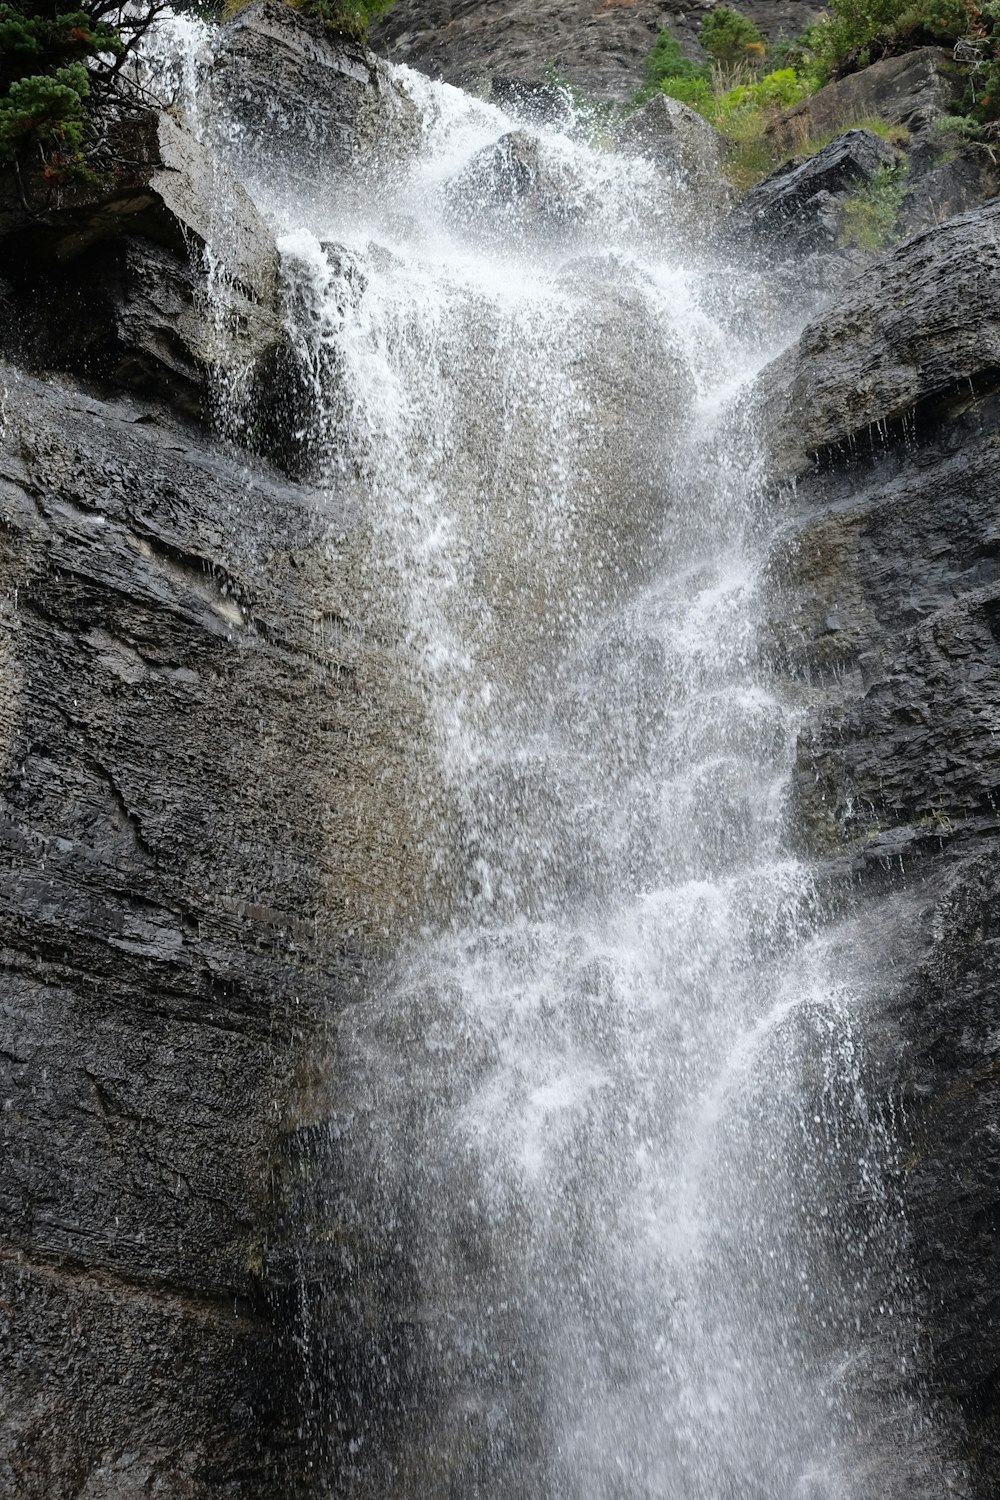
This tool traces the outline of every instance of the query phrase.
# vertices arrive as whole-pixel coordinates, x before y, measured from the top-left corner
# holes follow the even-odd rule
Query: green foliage
[[[702,77],[670,77],[664,80],[661,86],[661,92],[688,105],[707,118],[712,118],[716,95],[710,82]]]
[[[962,147],[982,140],[983,132],[981,124],[970,115],[944,115],[933,121],[930,128],[935,144],[943,151],[957,151]]]
[[[769,59],[775,69],[792,68],[813,93],[829,80],[829,63],[827,41],[829,26],[828,17],[824,16],[810,22],[793,38],[788,38],[783,35],[769,48]]]
[[[358,39],[365,35],[371,18],[387,10],[393,0],[298,0],[297,7],[304,16],[321,21],[331,31]]]
[[[0,104],[0,159],[12,162],[35,146],[51,161],[53,157],[74,162],[83,152],[86,125],[85,102],[90,90],[86,68],[80,63],[74,63],[50,75],[30,75],[14,81]]]
[[[737,86],[717,97],[714,122],[725,132],[732,134],[748,118],[763,113],[770,117],[803,100],[811,92],[808,84],[791,67],[770,72],[758,81]]]
[[[664,25],[658,33],[655,41],[645,61],[645,84],[638,94],[641,99],[649,98],[658,91],[666,92],[672,97],[680,97],[666,85],[677,86],[683,81],[699,80],[709,86],[710,70],[707,65],[693,62],[684,55],[678,42],[668,27]]]
[[[735,8],[720,3],[709,11],[702,23],[699,32],[699,40],[708,57],[714,62],[728,68],[743,64],[757,65],[763,61],[766,49],[765,38],[754,22]]]
[[[394,0],[285,0],[288,4],[308,19],[319,21],[333,34],[359,40],[365,36],[371,19],[389,9]],[[250,0],[226,0],[224,12],[227,17],[237,14]]]
[[[870,182],[844,203],[841,236],[841,244],[855,244],[865,251],[879,251],[891,243],[897,223],[900,207],[906,186],[906,170],[900,167],[888,167],[882,169]]]
[[[155,4],[143,10],[100,0],[85,0],[74,9],[63,9],[59,0],[0,0],[0,164],[15,165],[19,171],[38,174],[52,184],[93,181],[96,175],[88,157],[96,138],[95,113],[117,77],[122,61],[157,13]]]
[[[970,108],[981,119],[990,118],[989,106],[996,93],[997,72],[1000,67],[1000,2],[987,0],[981,5],[975,0],[830,0],[829,13],[810,24],[808,45],[819,82],[855,71],[883,57],[901,54],[920,46],[934,44],[953,47],[959,64],[966,68],[970,81]]]

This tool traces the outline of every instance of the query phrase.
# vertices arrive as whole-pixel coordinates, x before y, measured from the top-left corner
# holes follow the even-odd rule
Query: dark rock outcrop
[[[844,202],[899,160],[893,147],[869,130],[852,130],[840,136],[814,155],[788,162],[749,191],[728,217],[720,230],[723,243],[730,246],[746,243],[786,259],[836,249],[841,234]]]
[[[238,370],[245,389],[248,434],[259,448],[281,448],[287,420],[287,398],[268,388],[276,369],[292,370],[278,303],[278,258],[271,233],[243,188],[207,147],[165,112],[146,111],[121,123],[116,148],[124,164],[107,190],[73,190],[33,206],[33,214],[9,212],[0,241],[0,276],[8,285],[3,347],[35,368],[66,369],[153,396],[197,418],[210,410],[217,381]],[[214,306],[206,284],[207,256],[214,258]]]
[[[4,1163],[0,1244],[0,1491],[15,1500],[266,1499],[297,1493],[310,1460],[299,1328],[304,1283],[295,1213],[313,1082],[309,1048],[337,1009],[356,998],[380,931],[425,885],[401,763],[412,765],[416,708],[387,687],[393,627],[362,628],[361,577],[365,540],[345,508],[248,454],[271,446],[287,469],[299,466],[286,438],[295,388],[277,296],[277,256],[270,232],[219,157],[167,115],[139,110],[122,123],[122,168],[112,187],[23,206],[12,195],[0,223],[4,348],[46,378],[0,365],[0,1061]],[[369,86],[356,78],[339,108],[331,93],[323,126],[331,139],[357,139]],[[237,446],[211,436],[207,422],[224,382],[248,366],[250,379],[227,394]],[[332,73],[342,54],[324,41]]]
[[[900,128],[897,144],[901,168],[906,168],[901,197],[890,237],[896,241],[985,203],[1000,192],[1000,171],[993,150],[983,143],[953,145],[938,128],[948,115],[964,113],[963,93],[969,81],[949,51],[926,46],[897,57],[888,58],[830,84],[783,115],[769,127],[765,137],[775,157],[793,153],[834,131],[845,131],[873,117]]]
[[[323,23],[304,19],[282,0],[254,0],[226,27],[212,70],[213,109],[226,121],[224,144],[250,178],[266,173],[276,161],[284,176],[300,168],[303,191],[317,190],[316,163],[322,159],[324,179],[333,171],[357,165],[358,148],[378,132],[384,136],[393,122],[405,132],[407,121],[412,125],[412,108],[394,85],[384,64],[363,45],[342,40],[334,45]]]
[[[314,810],[350,710],[336,645],[319,646],[303,565],[329,520],[292,487],[131,403],[112,404],[4,370],[0,542],[3,702],[0,862],[3,1002],[0,1011],[4,1152],[0,1270],[4,1285],[0,1485],[19,1500],[160,1494],[187,1499],[271,1493],[286,1438],[273,1370],[294,1356],[273,1315],[285,1293],[270,1263],[276,1228],[269,1163],[297,1062],[299,1027],[331,997],[354,994],[359,960],[327,926],[323,850]]]
[[[1000,207],[991,205],[916,237],[849,285],[838,305],[815,321],[763,381],[779,471],[795,481],[794,516],[771,560],[773,649],[793,674],[806,674],[823,695],[800,737],[794,795],[805,847],[824,860],[845,901],[857,888],[867,891],[858,940],[892,953],[892,963],[868,996],[867,1038],[904,1109],[908,1139],[900,1185],[919,1267],[929,1393],[964,1433],[974,1495],[993,1496],[1000,1449],[996,1394],[1000,1387],[995,1228],[1000,1211],[1000,1162],[998,1158],[996,916],[1000,891],[1000,761],[995,748],[1000,709],[1000,304],[996,295]]]

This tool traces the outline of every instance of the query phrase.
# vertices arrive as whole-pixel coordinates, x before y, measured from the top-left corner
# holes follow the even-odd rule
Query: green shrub
[[[306,18],[319,21],[333,34],[360,40],[366,35],[371,19],[389,9],[394,0],[285,0],[288,4]],[[226,0],[223,13],[230,18],[243,9],[250,0]]]
[[[644,63],[645,79],[644,86],[639,92],[639,98],[647,98],[659,91],[671,93],[666,84],[676,85],[681,81],[698,79],[709,85],[710,69],[706,65],[693,62],[684,55],[678,42],[668,27],[664,26],[660,30]],[[680,97],[672,92],[670,97]]]
[[[86,103],[90,90],[86,68],[79,62],[58,69],[51,75],[29,75],[13,82],[0,103],[0,159],[13,163],[37,149],[43,161],[43,169],[51,174],[58,163],[62,171],[68,163],[78,164],[83,153],[87,124]]]
[[[716,109],[716,122],[723,131],[732,123],[749,116],[764,113],[770,117],[803,100],[811,91],[807,82],[798,76],[792,67],[770,72],[758,81],[734,87],[718,97]]]
[[[84,0],[72,10],[62,9],[57,0],[2,0],[0,7],[0,162],[23,174],[38,175],[51,184],[88,181],[97,177],[88,158],[97,137],[94,114],[114,86],[124,59],[156,14],[155,6],[131,9],[101,0]]]
[[[663,80],[659,91],[686,104],[707,118],[712,119],[716,96],[711,85],[704,77],[669,77]]]
[[[831,0],[828,14],[812,24],[811,39],[819,69],[825,77],[836,77],[864,67],[882,57],[904,53],[916,47],[931,44],[954,45],[961,42],[982,40],[991,54],[995,51],[995,42],[991,40],[992,24],[986,8],[980,9],[975,0]]]
[[[841,244],[855,244],[865,251],[878,251],[891,243],[897,223],[900,208],[906,187],[906,167],[885,167],[872,180],[844,203],[841,236]]]
[[[982,140],[983,132],[981,124],[970,115],[945,115],[934,120],[930,128],[935,144],[943,151],[956,151],[965,145]]]
[[[764,35],[752,20],[730,5],[718,4],[709,11],[699,28],[699,40],[708,57],[717,64],[730,69],[741,64],[757,65],[763,62],[766,46]]]

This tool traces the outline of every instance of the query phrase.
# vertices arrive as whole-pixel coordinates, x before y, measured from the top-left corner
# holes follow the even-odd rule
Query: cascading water
[[[380,933],[396,950],[387,980],[337,1024],[327,1234],[337,1242],[334,1325],[313,1329],[326,1369],[333,1458],[319,1492],[347,1496],[657,1497],[661,1500],[853,1500],[883,1491],[880,1473],[922,1442],[919,1406],[877,1391],[906,1387],[905,1234],[890,1191],[893,1145],[883,1106],[866,1096],[850,933],[821,930],[809,870],[790,853],[784,810],[800,704],[776,685],[759,648],[760,572],[774,518],[765,502],[766,461],[746,397],[757,369],[795,332],[800,310],[761,330],[764,286],[745,270],[737,286],[694,241],[699,199],[644,160],[618,158],[398,69],[420,129],[344,193],[317,174],[313,192],[281,195],[270,172],[247,186],[277,228],[292,336],[313,406],[308,439],[326,482],[356,496],[365,531],[369,604],[423,710],[409,785],[427,871],[407,935]]]

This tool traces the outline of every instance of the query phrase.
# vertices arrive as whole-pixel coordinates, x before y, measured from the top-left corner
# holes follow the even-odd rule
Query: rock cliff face
[[[0,287],[6,315],[0,394],[0,1056],[3,1137],[0,1362],[0,1490],[19,1500],[266,1500],[305,1489],[298,1307],[326,1295],[284,1232],[310,1127],[310,1043],[328,1010],[350,1002],[379,958],[380,922],[411,909],[424,880],[413,810],[394,794],[418,713],[388,687],[392,641],[366,618],[358,521],[342,505],[311,492],[302,445],[289,441],[299,401],[279,308],[275,246],[248,198],[195,138],[162,113],[135,123],[135,174],[99,201],[78,196],[26,220],[12,201],[0,205]],[[805,850],[826,862],[831,890],[881,959],[868,1026],[876,1065],[904,1106],[907,1153],[902,1185],[924,1288],[925,1378],[961,1427],[978,1497],[996,1496],[1000,1457],[1000,1251],[1000,1057],[997,672],[1000,667],[1000,210],[995,203],[922,233],[856,278],[761,382],[779,482],[794,482],[793,514],[771,559],[770,638],[780,672],[823,689],[800,744],[795,794]],[[598,94],[634,87],[652,32],[674,10],[662,0],[559,6],[400,3],[380,33],[395,56],[455,78],[543,80],[549,65]],[[335,51],[282,7],[263,4],[231,29],[214,85],[243,118],[250,155],[281,119],[348,166],[392,91],[376,59],[356,47]],[[205,262],[220,213],[230,231],[221,321],[204,304]],[[221,378],[245,381],[229,441],[209,434]],[[765,26],[796,31],[809,10],[793,1],[752,11]],[[795,207],[807,244],[813,209]],[[696,15],[677,23],[690,42]]]
[[[314,921],[323,904],[325,857],[314,811],[327,773],[322,750],[339,729],[315,727],[339,705],[337,651],[321,648],[301,581],[324,521],[290,485],[129,402],[109,402],[5,369],[0,564],[3,579],[2,922],[3,1223],[4,1336],[0,1469],[5,1493],[19,1497],[243,1494],[254,1468],[275,1468],[268,1444],[282,1423],[267,1365],[282,1360],[268,1298],[282,1297],[278,1280],[263,1281],[272,1239],[268,1160],[300,1026],[322,990],[351,994],[358,956],[322,943]]]
[[[891,960],[872,1002],[868,1033],[905,1112],[908,1144],[901,1185],[923,1284],[928,1377],[933,1394],[960,1416],[975,1495],[994,1496],[1000,1455],[997,1244],[994,1229],[1000,1209],[997,936],[1000,854],[998,847],[997,673],[1000,666],[1000,410],[997,279],[1000,209],[995,202],[912,239],[853,283],[763,381],[778,465],[795,483],[793,520],[772,560],[772,625],[777,656],[823,689],[821,702],[800,740],[795,794],[805,848],[826,859],[839,899],[862,911],[861,942]]]
[[[705,6],[688,7],[675,0],[560,0],[542,6],[532,0],[399,0],[374,31],[375,46],[386,49],[390,57],[475,91],[492,89],[503,99],[513,83],[540,83],[554,74],[597,97],[624,98],[642,82],[644,60],[659,29],[666,23],[693,54],[698,52],[697,33]],[[741,7],[770,35],[796,35],[819,8],[799,0],[751,0]]]
[[[385,775],[414,735],[400,726],[412,705],[379,706],[391,641],[369,630],[358,569],[365,543],[345,506],[296,480],[304,455],[288,438],[295,387],[277,297],[277,254],[270,232],[220,160],[168,114],[147,113],[126,122],[132,167],[103,197],[76,192],[23,213],[11,198],[0,225],[5,354],[21,364],[0,364],[0,1066],[4,1170],[1,1175],[0,1492],[18,1500],[256,1497],[295,1493],[302,1464],[299,1354],[293,1338],[302,1279],[283,1221],[296,1168],[293,1133],[307,1121],[311,1046],[323,1016],[355,998],[387,914],[405,902],[411,826]],[[298,51],[325,49],[330,64],[324,125],[349,156],[380,75],[378,63],[352,48],[344,56],[297,22]],[[261,5],[234,30],[243,82],[259,98],[274,70],[275,30],[291,12]],[[214,303],[207,294],[206,258],[223,224],[226,252]],[[236,443],[211,435],[223,397]],[[252,454],[273,451],[283,469]]]

